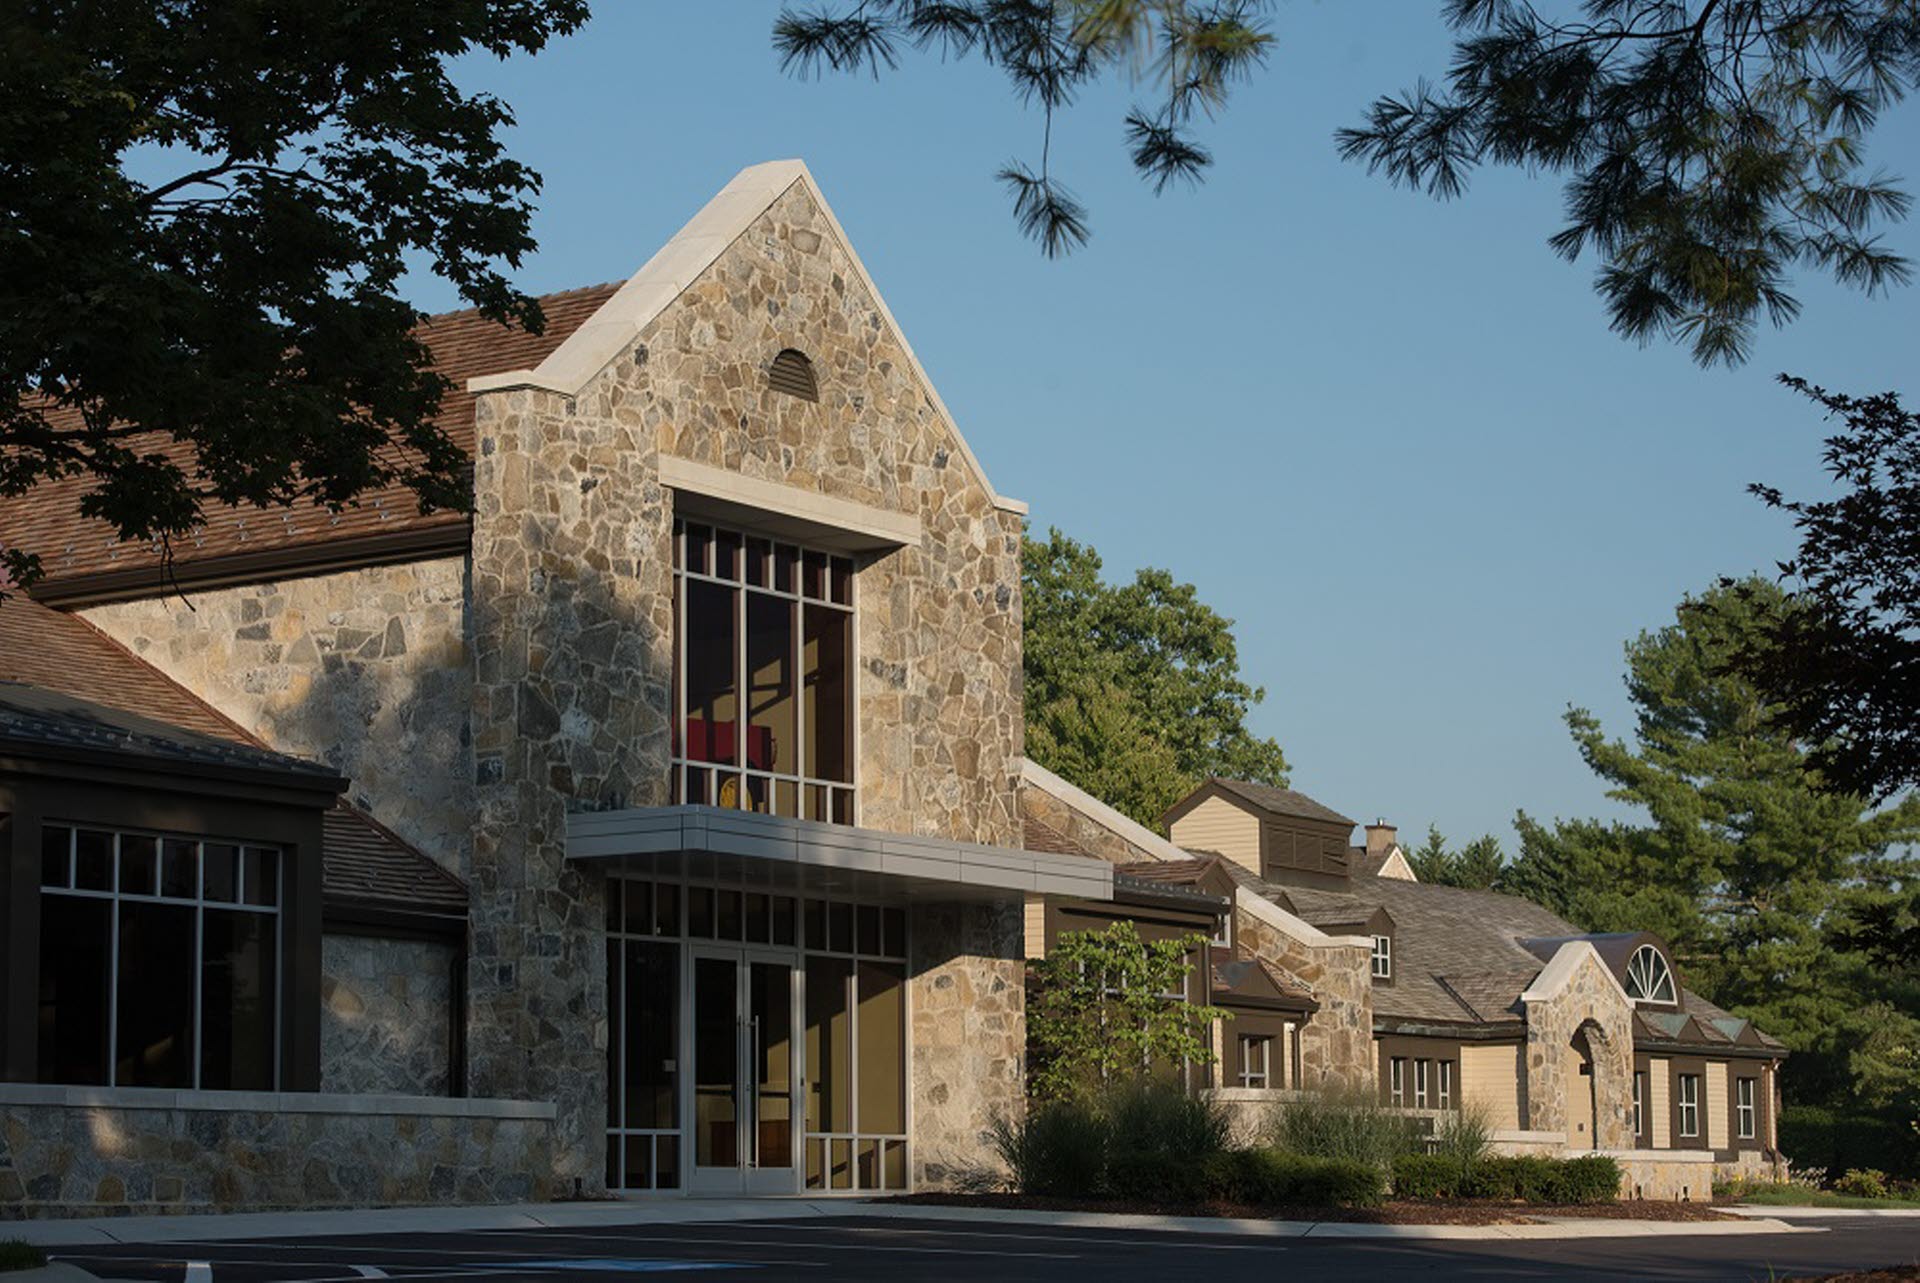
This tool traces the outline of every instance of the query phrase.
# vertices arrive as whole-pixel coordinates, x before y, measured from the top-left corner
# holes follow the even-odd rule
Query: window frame
[[[1395,1106],[1404,1106],[1405,1100],[1406,1057],[1389,1057],[1389,1102]]]
[[[1372,979],[1391,981],[1393,969],[1392,935],[1374,934],[1372,938],[1372,947],[1370,957],[1370,974]]]
[[[1250,1089],[1268,1089],[1271,1085],[1272,1035],[1247,1033],[1238,1035],[1239,1049],[1240,1087]],[[1255,1057],[1250,1054],[1254,1049],[1258,1050],[1258,1070],[1254,1068]]]
[[[105,1045],[105,1081],[97,1084],[47,1083],[115,1089],[194,1091],[280,1091],[285,1081],[288,906],[290,885],[288,849],[280,842],[150,828],[107,821],[91,822],[50,816],[39,823],[42,868],[36,878],[35,918],[44,925],[48,900],[107,902]],[[193,911],[192,967],[188,983],[192,1044],[187,1053],[192,1079],[186,1086],[164,1087],[119,1082],[121,904],[185,908]],[[263,914],[273,920],[267,951],[273,968],[267,995],[272,1004],[270,1078],[265,1087],[204,1087],[207,967],[207,913]],[[122,846],[127,837],[154,842],[154,874],[151,893],[123,890],[121,874]],[[107,863],[107,890],[79,886],[79,839],[82,832],[107,834],[112,838]],[[168,894],[164,888],[167,843],[185,843],[193,848],[194,896]],[[232,847],[235,856],[232,899],[208,897],[208,847]],[[273,903],[261,904],[249,901],[248,851],[273,854]],[[67,832],[66,885],[53,885],[46,882],[45,852],[51,831]]]
[[[1735,1076],[1735,1137],[1739,1140],[1757,1140],[1758,1108],[1758,1078],[1751,1076]]]
[[[1661,950],[1652,944],[1643,944],[1634,950],[1628,962],[1622,987],[1632,1003],[1669,1006],[1676,1004],[1678,987],[1670,964]]]
[[[1424,1058],[1414,1058],[1413,1099],[1415,1108],[1424,1109],[1428,1107],[1429,1095],[1430,1059]]]
[[[1647,1119],[1645,1110],[1648,1082],[1648,1071],[1637,1069],[1632,1073],[1632,1100],[1633,1134],[1637,1139],[1645,1137],[1647,1133],[1646,1126]]]
[[[674,629],[670,794],[675,804],[699,804],[724,807],[721,797],[729,781],[736,787],[734,809],[789,816],[780,803],[783,787],[793,789],[793,817],[856,826],[860,816],[860,631],[857,605],[860,565],[856,556],[676,511],[670,534]],[[695,760],[690,752],[688,705],[688,583],[706,583],[732,592],[734,723],[737,727],[731,763]],[[749,602],[755,595],[787,603],[793,608],[791,652],[795,769],[775,771],[751,768],[746,762],[751,725],[747,623]],[[814,771],[806,707],[805,651],[807,613],[821,608],[847,616],[847,646],[845,658],[847,780],[830,780]],[[770,568],[766,584],[750,583],[749,554],[755,541],[766,546],[770,562],[792,553],[793,579],[790,591],[777,588],[777,572]],[[731,536],[738,560],[738,574],[730,578],[714,571],[711,560],[723,534]],[[706,564],[697,570],[690,565],[690,530],[697,527],[707,532]],[[823,593],[817,597],[805,591],[809,556],[823,559]],[[752,806],[752,782],[764,782],[768,801],[764,809]],[[835,600],[840,569],[845,568],[845,601]],[[819,815],[808,815],[815,791],[821,791]],[[698,775],[705,777],[698,801],[690,782]],[[835,815],[844,800],[844,819]]]
[[[1442,1110],[1449,1110],[1453,1108],[1453,1060],[1441,1059],[1436,1062],[1437,1080],[1436,1107]]]
[[[1699,1102],[1699,1088],[1701,1075],[1690,1073],[1681,1073],[1676,1076],[1675,1102],[1676,1122],[1676,1136],[1681,1139],[1698,1139],[1700,1135]]]

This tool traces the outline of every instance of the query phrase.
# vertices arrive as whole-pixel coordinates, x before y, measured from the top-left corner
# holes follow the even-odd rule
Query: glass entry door
[[[694,948],[690,1008],[692,1061],[690,1080],[694,1191],[780,1193],[798,1190],[796,1118],[799,1095],[797,1031],[798,990],[794,957],[751,950]]]

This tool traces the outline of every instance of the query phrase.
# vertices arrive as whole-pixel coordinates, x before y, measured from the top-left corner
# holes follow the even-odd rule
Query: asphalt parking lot
[[[1042,1226],[999,1226],[852,1216],[827,1218],[262,1240],[226,1239],[154,1245],[93,1245],[53,1249],[49,1255],[105,1279],[205,1283],[355,1283],[363,1279],[501,1280],[623,1280],[640,1273],[698,1273],[704,1277],[1037,1281],[1060,1283],[1065,1278],[1163,1281],[1219,1272],[1256,1277],[1378,1279],[1576,1279],[1779,1280],[1841,1269],[1920,1262],[1920,1220],[1870,1219],[1817,1221],[1825,1233],[1795,1235],[1646,1237],[1550,1241],[1415,1241],[1255,1238]]]

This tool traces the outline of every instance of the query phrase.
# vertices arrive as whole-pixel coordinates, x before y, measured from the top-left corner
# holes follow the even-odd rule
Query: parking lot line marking
[[[184,1283],[212,1283],[213,1277],[211,1264],[206,1262],[187,1261],[185,1265]]]
[[[376,1267],[368,1265],[355,1265],[350,1266],[360,1278],[385,1279],[390,1277],[386,1272]]]

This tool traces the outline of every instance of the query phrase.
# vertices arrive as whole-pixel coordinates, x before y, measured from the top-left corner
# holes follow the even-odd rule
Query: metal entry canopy
[[[909,899],[1003,899],[1028,895],[1067,896],[1096,901],[1113,900],[1113,866],[1101,859],[989,846],[699,805],[676,805],[569,814],[566,851],[569,859],[646,871],[650,876],[747,877],[772,885]]]

